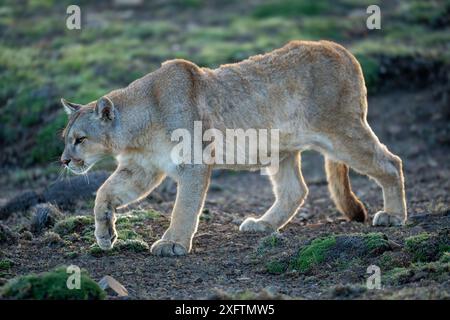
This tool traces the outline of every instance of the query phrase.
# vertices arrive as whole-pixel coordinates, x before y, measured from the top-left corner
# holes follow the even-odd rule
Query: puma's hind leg
[[[351,134],[348,132],[334,137],[333,149],[328,156],[333,159],[347,164],[355,170],[372,178],[381,186],[383,193],[384,207],[383,211],[376,213],[372,222],[374,226],[403,225],[407,218],[403,171],[401,158],[393,154],[381,143],[368,125],[363,123],[362,126],[352,127]]]
[[[307,195],[308,191],[301,172],[301,162],[300,151],[290,155],[281,161],[279,165],[278,171],[269,173],[276,199],[274,203],[271,207],[264,215],[259,218],[247,218],[240,226],[240,231],[244,231],[269,232],[278,230],[289,222],[302,204]]]

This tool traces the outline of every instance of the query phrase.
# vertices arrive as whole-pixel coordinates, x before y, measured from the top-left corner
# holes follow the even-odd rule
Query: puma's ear
[[[97,101],[95,108],[95,112],[100,119],[106,121],[110,121],[114,119],[114,104],[108,97],[104,96]]]
[[[73,114],[74,113],[82,108],[82,105],[74,103],[68,101],[63,98],[61,98],[61,104],[63,105],[65,112],[69,115]]]

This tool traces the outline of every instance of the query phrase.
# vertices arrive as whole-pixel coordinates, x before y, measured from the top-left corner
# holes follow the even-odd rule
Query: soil
[[[361,259],[355,251],[355,262],[339,267],[324,265],[309,272],[302,272],[290,269],[280,274],[269,273],[265,265],[269,260],[295,256],[299,250],[316,238],[332,235],[341,235],[357,233],[381,232],[396,245],[389,254],[395,262],[389,266],[380,266],[382,275],[395,267],[413,266],[405,248],[405,238],[425,232],[436,233],[450,227],[450,138],[448,104],[436,97],[434,89],[425,89],[413,91],[392,91],[369,98],[369,123],[382,142],[403,159],[409,220],[405,227],[373,227],[368,224],[347,221],[338,213],[329,197],[323,167],[322,156],[312,152],[303,152],[303,172],[309,188],[309,197],[294,219],[281,232],[281,245],[261,251],[264,235],[238,232],[238,226],[246,216],[260,216],[274,201],[269,180],[257,172],[240,172],[218,171],[214,175],[191,255],[178,258],[164,258],[152,256],[149,251],[139,252],[121,251],[113,255],[92,255],[87,251],[92,243],[73,240],[58,246],[44,244],[43,234],[30,237],[24,228],[31,219],[31,211],[17,212],[2,222],[21,236],[16,244],[0,243],[0,257],[13,260],[12,267],[0,275],[3,282],[15,276],[46,271],[57,266],[74,264],[86,269],[94,280],[99,280],[108,274],[124,285],[133,299],[178,299],[256,297],[263,291],[274,297],[311,299],[381,298],[424,299],[450,297],[450,278],[438,281],[428,277],[412,277],[400,285],[382,281],[382,289],[365,289],[368,265],[381,261],[379,255],[371,260]],[[167,227],[175,196],[174,184],[167,183],[154,194],[134,207],[158,210],[163,215],[144,228],[143,240],[150,245],[161,236]],[[352,184],[355,192],[367,206],[371,218],[382,206],[381,188],[368,178],[352,173]],[[93,212],[84,199],[82,204],[62,210],[65,215],[89,215]],[[0,203],[22,192],[20,184],[10,184]],[[33,188],[42,189],[43,183],[39,182]]]

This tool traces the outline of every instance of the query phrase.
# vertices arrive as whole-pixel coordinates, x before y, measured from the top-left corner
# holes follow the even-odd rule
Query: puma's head
[[[112,101],[108,97],[104,96],[96,102],[89,103],[85,106],[69,102],[64,99],[60,100],[66,112],[69,116],[69,120],[67,125],[63,132],[63,136],[65,143],[64,151],[61,157],[61,163],[72,172],[76,174],[84,174],[99,160],[104,156],[111,153],[111,137],[113,129],[116,112]]]

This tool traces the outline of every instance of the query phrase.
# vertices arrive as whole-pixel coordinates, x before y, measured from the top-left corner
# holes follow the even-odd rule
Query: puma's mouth
[[[83,175],[87,173],[95,164],[95,162],[91,163],[93,164],[88,164],[84,161],[83,160],[79,160],[75,165],[76,166],[68,164],[66,167],[70,172],[75,174],[78,175]]]

